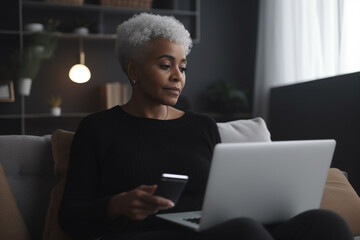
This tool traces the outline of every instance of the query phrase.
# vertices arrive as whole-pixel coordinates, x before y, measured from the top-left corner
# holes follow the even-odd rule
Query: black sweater
[[[111,231],[123,232],[138,231],[154,227],[161,228],[161,224],[153,215],[142,221],[132,221],[123,216],[115,221],[110,220],[106,214],[108,199],[115,194],[131,190],[143,184],[150,185],[158,183],[161,174],[165,172],[170,173],[185,174],[189,176],[189,180],[180,199],[175,207],[166,211],[181,211],[200,210],[204,194],[212,155],[214,146],[221,141],[217,126],[214,120],[208,116],[187,112],[180,118],[171,120],[160,120],[135,117],[128,114],[118,106],[111,109],[90,115],[82,120],[74,137],[71,150],[69,167],[64,195],[59,214],[59,223],[67,234],[79,237],[97,237]]]

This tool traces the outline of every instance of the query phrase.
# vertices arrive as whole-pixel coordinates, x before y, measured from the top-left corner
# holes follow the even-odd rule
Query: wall
[[[338,168],[349,173],[349,180],[357,192],[360,193],[360,175],[358,174],[360,170],[360,151],[359,147],[360,143],[359,137],[360,133],[360,108],[358,104],[360,101],[360,72],[336,76],[308,82],[279,87],[273,88],[271,91],[269,114],[269,128],[272,135],[272,140],[331,139],[335,139],[337,143],[332,163],[332,167]]]
[[[222,1],[212,0],[203,0],[201,6],[201,43],[194,46],[193,50],[189,56],[189,68],[187,85],[184,94],[190,97],[196,110],[202,111],[207,109],[201,95],[212,82],[219,80],[231,81],[235,80],[240,82],[241,86],[248,89],[251,101],[254,83],[255,60],[257,25],[258,1],[248,0],[237,1],[227,0]]]
[[[188,58],[187,84],[183,93],[189,100],[194,110],[199,111],[206,111],[206,105],[202,96],[207,87],[213,82],[219,80],[238,80],[244,88],[248,88],[252,100],[254,72],[258,2],[254,0],[239,1],[227,0],[220,1],[214,0],[202,0],[201,5],[201,42],[194,45],[193,49]],[[92,77],[88,83],[79,85],[70,81],[68,77],[68,69],[77,62],[78,40],[74,39],[61,39],[54,57],[44,62],[40,71],[33,84],[31,96],[26,97],[26,113],[40,113],[49,112],[46,103],[46,99],[53,95],[61,95],[63,99],[62,112],[91,112],[100,110],[99,99],[99,86],[103,83],[109,81],[119,81],[126,82],[127,80],[115,58],[113,52],[114,40],[99,41],[95,40],[85,40],[84,47],[86,58],[86,64],[91,69]],[[16,101],[12,103],[0,103],[0,113],[20,113],[20,98],[16,95]],[[0,35],[5,47],[4,52],[10,46],[18,45],[18,40],[13,36],[4,38],[4,35]],[[13,25],[16,21],[17,13],[12,13]],[[16,5],[11,10],[17,11]],[[4,61],[0,60],[1,65],[4,65]]]

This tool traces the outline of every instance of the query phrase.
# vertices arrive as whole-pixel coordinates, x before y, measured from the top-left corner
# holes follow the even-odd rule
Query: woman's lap
[[[298,215],[291,219],[270,229],[269,230],[274,238],[274,239],[279,240],[283,240],[287,239],[298,240],[306,239],[307,240],[319,239],[336,240],[341,239],[343,240],[348,239],[350,240],[354,238],[351,231],[344,219],[337,214],[333,212],[326,210],[311,210]]]
[[[198,240],[225,239],[229,240],[234,239],[244,239],[265,240],[272,239],[270,235],[262,225],[253,220],[246,218],[240,218],[231,220],[210,229],[204,231],[200,233],[185,229],[181,227],[175,226],[171,228],[163,230],[153,230],[141,232],[125,233],[118,234],[115,236],[111,236],[103,238],[102,240],[115,240],[119,239],[134,240],[148,240],[152,239],[161,240],[185,240]]]
[[[246,218],[239,218],[231,220],[199,233],[194,232],[180,227],[175,226],[165,230],[158,230],[118,234],[103,238],[103,240],[114,240],[118,239],[125,240],[138,240],[155,239],[160,240],[165,239],[178,240],[182,239],[190,240],[194,239],[199,240],[228,239],[227,240],[235,239],[268,240],[283,240],[287,239],[298,240],[305,240],[321,239],[334,240],[340,239],[342,240],[353,239],[351,232],[344,220],[335,213],[325,210],[311,210],[298,215],[286,222],[279,224],[265,227],[252,219]]]

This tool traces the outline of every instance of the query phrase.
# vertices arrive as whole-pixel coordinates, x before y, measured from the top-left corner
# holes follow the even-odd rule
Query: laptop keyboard
[[[185,218],[182,220],[190,222],[197,224],[199,224],[201,219],[201,217],[196,217],[194,218]]]

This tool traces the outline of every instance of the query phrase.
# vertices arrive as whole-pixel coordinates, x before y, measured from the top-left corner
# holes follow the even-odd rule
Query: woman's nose
[[[173,81],[181,81],[183,77],[182,73],[181,73],[180,69],[176,68],[174,68],[172,72],[171,79]]]

